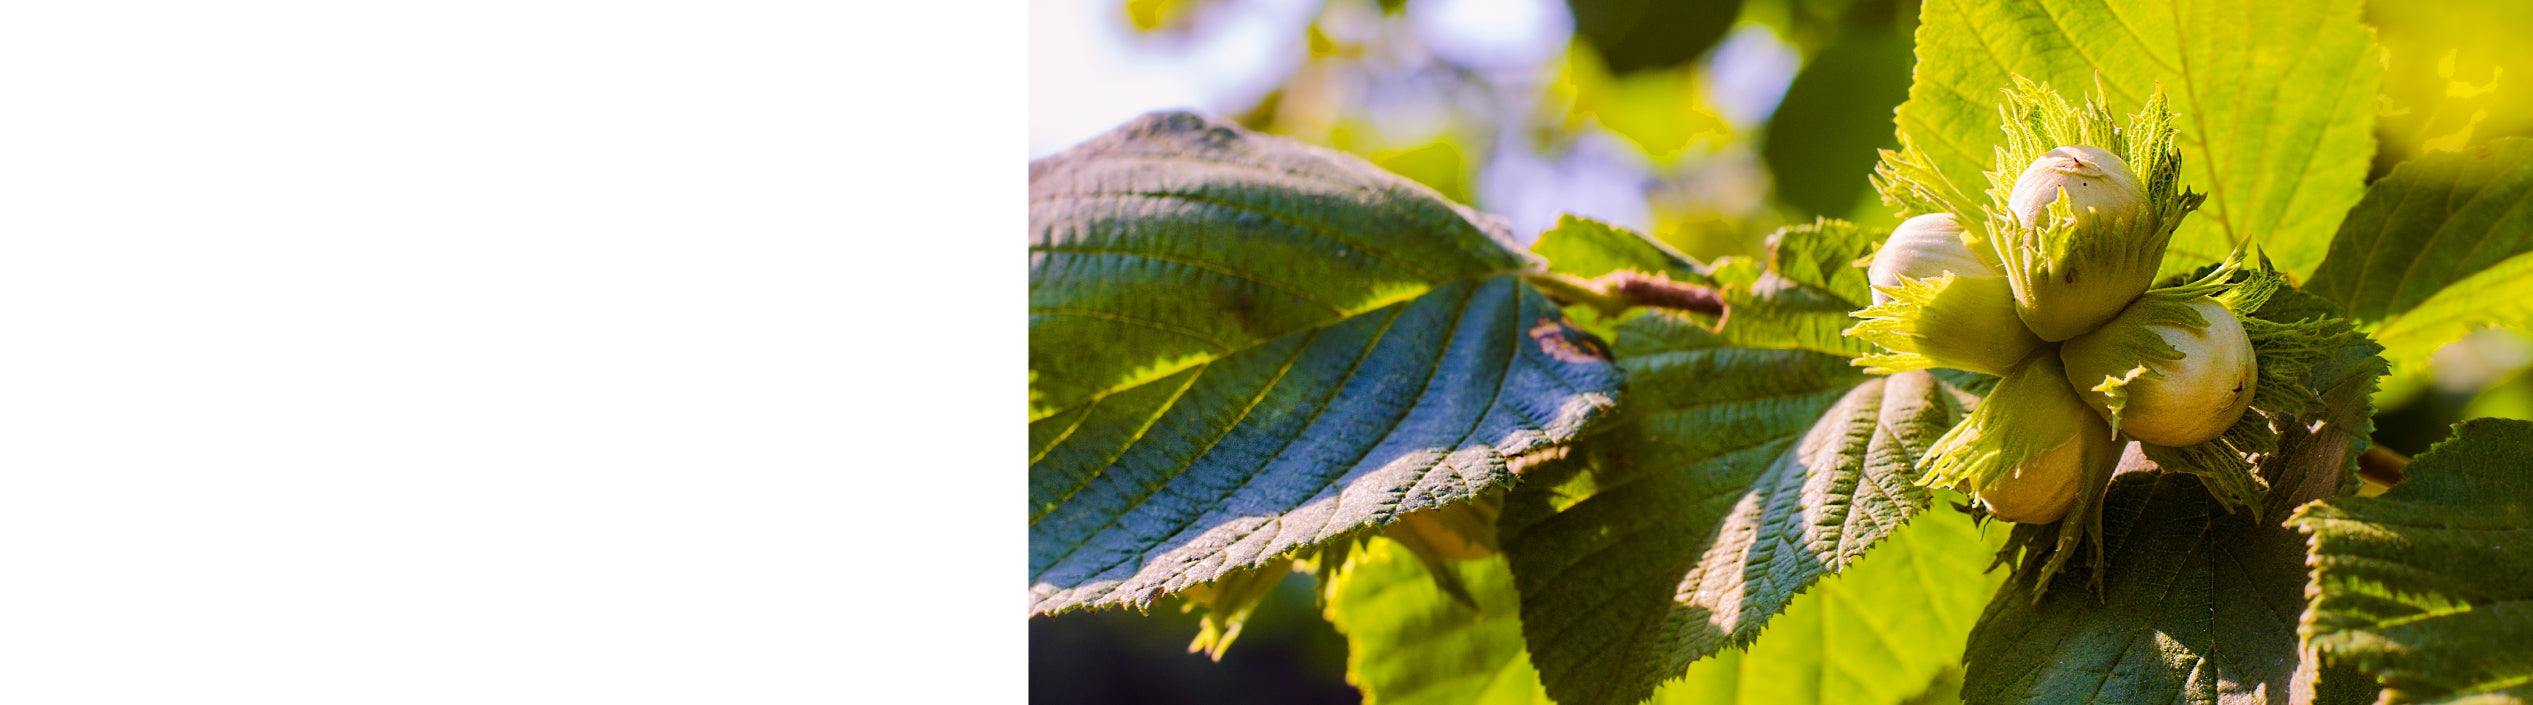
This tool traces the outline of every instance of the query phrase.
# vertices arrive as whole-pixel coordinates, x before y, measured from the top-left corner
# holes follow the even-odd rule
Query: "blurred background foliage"
[[[1895,147],[1892,111],[1907,96],[1916,0],[1031,0],[1029,156],[1049,155],[1146,111],[1183,107],[1235,118],[1251,128],[1354,153],[1460,201],[1512,219],[1517,237],[1530,238],[1570,212],[1648,233],[1701,260],[1758,253],[1762,237],[1782,225],[1827,216],[1883,226],[1896,222],[1866,182],[1879,148]],[[1177,612],[1076,614],[1030,621],[1033,702],[1350,702],[1360,698],[1344,681],[1344,641],[1323,619],[1308,574],[1295,573],[1274,588],[1219,663],[1186,647],[1200,630],[1196,616]],[[2516,35],[2533,24],[2533,3],[2516,0],[2370,0],[2367,13],[2386,56],[2373,178],[2423,151],[2463,149],[2502,136],[2533,135],[2533,44]],[[2406,454],[2422,452],[2459,419],[2480,416],[2533,417],[2533,343],[2517,332],[2492,330],[2448,346],[2425,369],[2397,370],[2378,397],[2378,443]]]

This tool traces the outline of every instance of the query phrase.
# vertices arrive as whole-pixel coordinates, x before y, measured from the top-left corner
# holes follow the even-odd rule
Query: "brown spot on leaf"
[[[1560,361],[1574,363],[1604,361],[1608,359],[1608,354],[1598,341],[1582,335],[1565,321],[1542,317],[1527,333],[1538,344],[1543,352]]]

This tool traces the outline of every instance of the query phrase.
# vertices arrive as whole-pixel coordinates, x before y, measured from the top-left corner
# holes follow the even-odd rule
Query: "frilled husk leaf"
[[[1937,213],[1979,214],[1980,202],[1956,186],[1933,164],[1933,160],[1903,135],[1901,150],[1879,150],[1880,161],[1870,179],[1885,204],[1897,208],[1902,219]],[[1978,256],[1992,266],[1998,264],[1986,233],[1972,221],[1976,218],[1964,216],[1965,241]]]
[[[2077,398],[2053,349],[2047,350],[2000,382],[1972,414],[1933,446],[1920,466],[1928,470],[1918,483],[1931,486],[1981,487],[2023,461],[2055,448],[2073,435],[2081,447],[2075,498],[2066,514],[2057,521],[2056,546],[2040,575],[2043,589],[2084,541],[2098,547],[2102,543],[2101,504],[2125,445],[2113,439],[2106,424]],[[2000,561],[2036,547],[2009,546],[1999,554]],[[2095,581],[2097,588],[2101,579],[2098,560]]]
[[[1950,274],[1931,279],[1903,279],[1902,286],[1878,288],[1893,300],[1850,314],[1865,320],[1842,333],[1876,344],[1885,351],[1859,357],[1852,363],[1878,375],[1919,369],[1950,368],[2003,376],[2041,349],[2044,343],[2031,333],[2015,314],[2010,286],[2003,276],[1962,276]]]
[[[2084,444],[2087,470],[2101,450],[2108,449],[2115,463],[2117,450],[2106,425],[2070,388],[2054,349],[2043,348],[2005,375],[1971,414],[1934,443],[1919,464],[1918,485],[1950,488],[1973,494],[2072,441]]]

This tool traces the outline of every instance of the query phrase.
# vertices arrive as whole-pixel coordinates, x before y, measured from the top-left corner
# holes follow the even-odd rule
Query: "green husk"
[[[2211,296],[2236,317],[2251,340],[2257,378],[2249,410],[2215,439],[2181,448],[2141,444],[2146,455],[2163,469],[2197,475],[2228,510],[2248,509],[2257,520],[2269,484],[2254,471],[2258,459],[2277,451],[2277,425],[2296,422],[2322,410],[2322,401],[2305,382],[2315,365],[2323,363],[2355,333],[2343,320],[2318,317],[2282,323],[2252,316],[2287,281],[2263,257],[2258,268],[2247,268],[2240,253],[2188,283],[2148,292],[2148,297],[2165,300]],[[2157,338],[2156,345],[2170,352]]]
[[[2197,208],[2206,197],[2180,188],[2180,157],[2165,100],[2159,89],[2123,129],[2098,97],[2076,106],[2048,87],[2018,76],[2001,109],[2007,140],[1995,149],[1995,168],[1988,171],[1990,204],[1983,209],[1990,240],[2014,289],[2023,320],[2044,340],[2059,341],[2090,331],[2112,317],[2151,285],[2171,236],[2187,213]],[[2083,226],[2064,193],[2051,205],[2049,218],[2025,226],[2008,206],[2014,186],[2024,169],[2060,145],[2090,145],[2116,154],[2140,177],[2147,201],[2141,215],[2104,214]]]
[[[2069,379],[2078,389],[2099,392],[2107,397],[2107,418],[2115,434],[2122,430],[2124,413],[2130,399],[2130,387],[2141,380],[2165,380],[2158,364],[2182,361],[2186,355],[2163,340],[2156,328],[2204,329],[2210,323],[2194,306],[2227,289],[2227,279],[2240,270],[2241,260],[2236,257],[2200,279],[2180,285],[2151,290],[2141,295],[2108,324],[2068,343],[2096,356],[2118,361],[2109,367],[2126,371],[2097,379]],[[2072,356],[2078,348],[2070,347],[2061,349]]]
[[[2088,482],[2097,464],[2117,462],[2118,448],[2105,425],[2066,382],[2063,367],[2052,349],[2045,348],[2008,373],[1969,416],[1932,445],[1920,464],[1919,485],[1957,489],[1989,503],[1985,495],[2007,481],[2052,483]],[[2078,445],[2078,468],[2066,468],[2042,462],[2071,442]],[[2076,506],[2082,506],[2086,493],[2099,491],[2078,486]],[[2078,473],[2075,477],[2057,476],[2067,472]]]
[[[1979,202],[1953,184],[1933,163],[1932,159],[1902,134],[1900,150],[1879,150],[1880,159],[1870,179],[1885,204],[1897,208],[1902,219],[1937,213],[1970,214],[1978,212]],[[1993,266],[1997,263],[1986,233],[1972,225],[1975,218],[1963,217],[1965,240],[1974,253]]]
[[[1865,320],[1842,333],[1874,343],[1886,351],[1858,357],[1851,363],[1877,375],[1929,368],[1950,368],[2003,376],[2039,350],[2045,344],[2024,327],[2014,311],[2010,286],[2003,276],[1964,276],[1948,274],[1930,279],[1904,279],[1899,287],[1877,287],[1893,300],[1850,314]]]

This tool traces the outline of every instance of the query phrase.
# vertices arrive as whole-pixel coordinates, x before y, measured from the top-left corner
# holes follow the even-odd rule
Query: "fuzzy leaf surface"
[[[1491,222],[1359,160],[1183,114],[1154,114],[1031,167],[1031,423],[1029,558],[1032,615],[1090,606],[1135,605],[1410,511],[1447,504],[1512,481],[1511,460],[1554,448],[1613,402],[1621,381],[1600,342],[1570,328],[1557,308],[1516,274],[1530,260],[1503,245]]]
[[[1572,446],[1565,458],[1537,466],[1508,499],[1497,526],[1519,590],[1524,637],[1551,696],[1568,705],[1641,702],[1662,682],[1680,677],[1692,661],[1746,643],[1802,589],[1848,565],[1928,503],[1926,491],[1910,483],[1915,458],[1962,415],[1969,394],[1924,371],[1868,379],[1839,356],[1810,351],[1740,347],[1685,316],[1650,312],[1621,324],[1618,349],[1631,381],[1626,423]]]
[[[2390,702],[2533,703],[2533,422],[2479,418],[2460,425],[2455,436],[2416,458],[2405,470],[2407,478],[2381,497],[2338,497],[2301,508],[2290,523],[2310,534],[2315,591],[2301,624],[2308,642],[2332,659],[2349,661],[2381,678]]]
[[[2374,150],[2372,131],[2382,64],[2372,34],[2360,21],[2361,0],[2283,3],[2218,0],[2042,0],[1998,3],[1973,0],[1928,0],[1923,6],[1916,37],[1917,77],[1896,116],[1903,139],[1924,152],[1961,193],[1978,199],[2002,136],[1997,106],[2015,73],[2053,86],[2070,97],[2102,87],[2115,114],[2137,111],[2160,83],[2179,119],[2185,184],[2211,195],[2204,208],[2185,222],[2169,244],[2165,275],[2222,260],[2233,249],[2258,244],[2283,270],[2302,278],[2322,260],[2341,216],[2359,199]]]
[[[2533,139],[2506,138],[2462,152],[2432,152],[2401,164],[2372,186],[2345,220],[2307,290],[2332,302],[2349,319],[2370,323],[2396,369],[2423,363],[2431,352],[2477,328],[2495,325],[2523,328],[2533,324],[2533,242]]]

